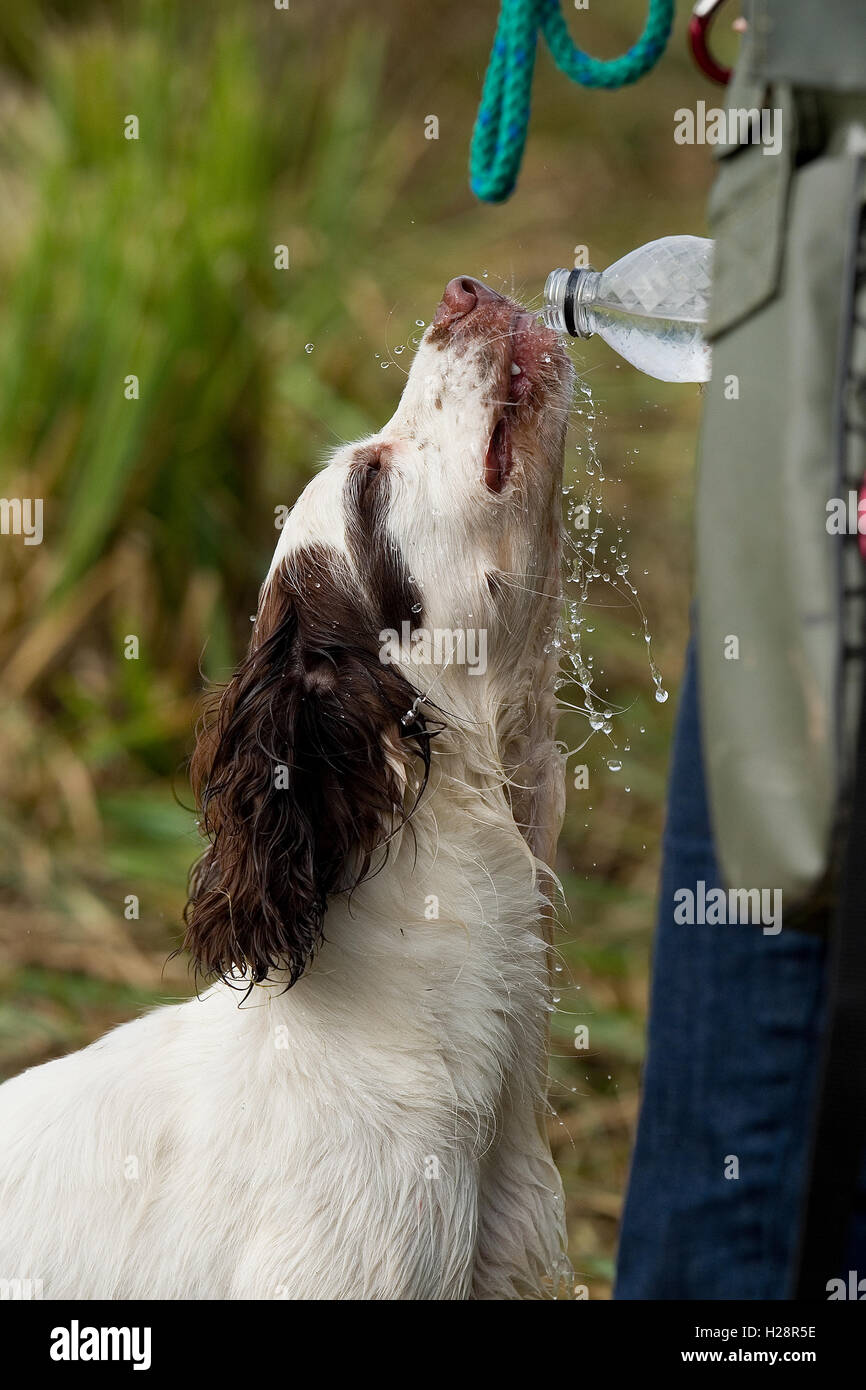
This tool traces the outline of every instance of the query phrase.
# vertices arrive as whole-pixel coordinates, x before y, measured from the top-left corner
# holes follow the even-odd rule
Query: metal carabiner
[[[716,62],[709,50],[707,43],[710,28],[717,12],[724,0],[697,0],[689,20],[688,35],[692,55],[699,68],[712,80],[723,85],[728,84],[733,70]]]

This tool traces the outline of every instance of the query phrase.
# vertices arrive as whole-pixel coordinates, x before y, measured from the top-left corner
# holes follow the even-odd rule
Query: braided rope
[[[567,77],[583,86],[617,88],[636,81],[656,64],[666,48],[673,22],[674,0],[650,0],[646,25],[639,39],[625,54],[610,60],[597,60],[574,46],[557,0],[503,0],[471,144],[470,161],[470,183],[473,191],[482,201],[499,202],[509,197],[516,185],[529,125],[532,83],[539,28],[543,34],[556,65]]]

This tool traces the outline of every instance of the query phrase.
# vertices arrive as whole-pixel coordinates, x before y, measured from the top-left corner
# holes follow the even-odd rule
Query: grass
[[[177,940],[186,872],[197,846],[184,772],[202,679],[225,676],[245,642],[258,585],[275,543],[274,509],[291,502],[329,447],[378,427],[393,410],[413,343],[452,274],[470,272],[536,300],[546,273],[586,240],[599,267],[652,236],[700,229],[709,171],[702,152],[673,145],[673,110],[701,92],[677,42],[657,73],[619,94],[577,92],[540,56],[530,141],[518,194],[503,208],[479,207],[465,188],[468,141],[494,14],[450,0],[431,8],[392,3],[363,12],[341,0],[323,10],[129,0],[120,6],[34,1],[0,17],[0,492],[45,499],[45,541],[39,548],[2,538],[0,600],[0,1069],[5,1075],[78,1046],[151,1003],[189,990],[187,975],[164,959]],[[637,1094],[666,762],[690,589],[690,496],[699,393],[642,378],[593,340],[574,351],[598,418],[575,411],[566,476],[582,492],[588,460],[604,472],[601,555],[624,543],[669,700],[655,702],[641,620],[612,584],[594,583],[585,614],[583,656],[593,655],[596,689],[625,713],[613,720],[619,772],[603,734],[570,761],[588,764],[590,789],[571,790],[558,867],[564,887],[560,1002],[553,1023],[551,1136],[567,1185],[572,1260],[595,1298],[608,1295]],[[588,12],[576,18],[589,49],[603,56],[625,48],[642,24],[643,4],[630,0],[613,17]],[[567,715],[562,737],[575,749],[587,734],[583,717]],[[423,139],[427,114],[440,115],[440,140]],[[587,1023],[591,1046],[577,1054],[573,1029]],[[123,138],[128,115],[138,116],[139,140]],[[289,247],[289,269],[274,266],[279,245]]]

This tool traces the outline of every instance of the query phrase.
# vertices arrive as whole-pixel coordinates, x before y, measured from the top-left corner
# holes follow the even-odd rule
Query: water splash
[[[576,412],[584,424],[584,437],[576,449],[579,461],[576,475],[565,479],[562,490],[566,500],[564,547],[567,574],[564,621],[555,644],[562,648],[561,674],[557,687],[576,687],[579,693],[574,704],[565,705],[586,717],[587,735],[573,752],[579,752],[598,733],[609,739],[615,753],[618,747],[613,737],[614,722],[625,710],[615,709],[596,690],[597,673],[593,655],[585,650],[585,637],[596,630],[592,618],[592,586],[600,582],[629,602],[640,623],[656,701],[663,703],[669,698],[652,652],[652,638],[636,585],[631,578],[623,524],[616,524],[616,537],[609,535],[605,548],[604,472],[597,430],[601,415],[593,399],[589,382],[579,379]],[[607,768],[616,773],[623,765],[619,755],[606,758]]]

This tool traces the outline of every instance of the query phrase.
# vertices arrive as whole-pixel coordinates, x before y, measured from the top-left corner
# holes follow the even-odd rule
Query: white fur
[[[562,773],[553,740],[553,660],[548,647],[557,605],[558,479],[569,384],[564,358],[554,364],[541,408],[516,440],[514,479],[502,495],[487,494],[478,477],[496,411],[495,384],[505,348],[489,339],[459,353],[424,340],[396,415],[376,439],[392,446],[391,530],[425,596],[425,621],[432,626],[487,625],[494,655],[483,679],[460,669],[404,668],[416,689],[445,711],[446,728],[434,742],[431,782],[384,870],[329,906],[323,946],[309,971],[286,993],[278,982],[245,991],[224,985],[124,1025],[84,1050],[27,1072],[0,1087],[0,1277],[42,1279],[46,1298],[494,1299],[552,1296],[562,1270],[564,1209],[560,1182],[543,1134],[545,1057],[549,992],[546,932],[549,885],[543,862],[552,853],[562,808]],[[354,446],[341,450],[308,487],[284,527],[271,570],[311,540],[325,543],[348,559],[340,497]],[[484,578],[491,566],[508,576],[498,605]]]

